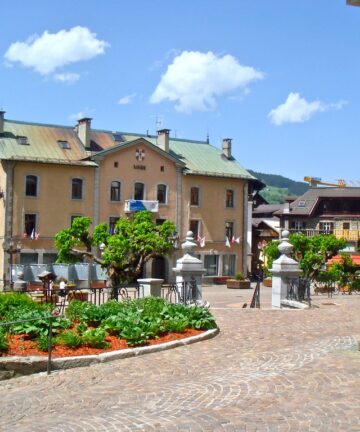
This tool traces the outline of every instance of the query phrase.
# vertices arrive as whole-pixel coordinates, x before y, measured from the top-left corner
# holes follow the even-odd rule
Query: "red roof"
[[[336,263],[340,263],[342,259],[343,258],[339,255],[337,255],[328,260],[327,263],[328,265]],[[358,266],[360,266],[360,255],[350,255],[350,256],[354,263]]]

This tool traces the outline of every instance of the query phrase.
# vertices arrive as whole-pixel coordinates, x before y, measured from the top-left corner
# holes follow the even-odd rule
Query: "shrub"
[[[39,350],[40,349],[42,351],[47,352],[49,344],[48,337],[47,335],[40,335],[36,340],[36,344]],[[54,345],[54,338],[52,341],[52,345]]]
[[[82,336],[82,343],[90,347],[97,348],[107,348],[111,345],[105,340],[106,334],[106,333],[103,329],[97,328],[95,329],[89,329],[84,332]]]
[[[79,347],[82,343],[82,338],[76,332],[72,331],[65,331],[57,336],[56,339],[56,343],[63,345],[65,345],[71,348],[75,348]]]
[[[244,280],[245,279],[244,275],[240,272],[238,272],[237,274],[236,272],[235,279],[235,280],[240,281]]]

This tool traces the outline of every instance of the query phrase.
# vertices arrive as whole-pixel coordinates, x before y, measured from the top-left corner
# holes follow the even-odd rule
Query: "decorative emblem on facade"
[[[136,149],[136,159],[139,161],[143,161],[145,158],[145,151],[141,149]]]

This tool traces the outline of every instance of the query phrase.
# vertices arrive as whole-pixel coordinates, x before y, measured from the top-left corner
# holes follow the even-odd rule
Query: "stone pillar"
[[[302,272],[299,267],[299,263],[290,257],[293,247],[288,241],[289,232],[285,230],[282,233],[282,237],[281,242],[278,248],[281,254],[279,258],[273,262],[272,270],[270,269],[272,276],[272,308],[281,308],[281,301],[286,299],[287,295],[288,284],[291,279],[297,279]]]
[[[184,250],[184,256],[177,260],[176,267],[172,269],[176,275],[176,282],[180,283],[184,282],[196,286],[196,291],[194,295],[196,301],[202,301],[202,276],[206,271],[203,267],[202,261],[194,256],[193,252],[197,245],[195,242],[193,233],[190,231],[188,231],[185,241],[182,245],[182,249]]]

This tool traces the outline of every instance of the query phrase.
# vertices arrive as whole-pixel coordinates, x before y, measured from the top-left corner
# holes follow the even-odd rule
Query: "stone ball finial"
[[[283,239],[287,239],[289,238],[289,234],[290,234],[288,230],[283,230],[281,233],[281,238]]]
[[[195,242],[194,235],[192,231],[188,231],[184,242],[181,247],[184,251],[185,254],[189,254],[191,255],[194,250],[197,246],[197,243]]]
[[[281,241],[278,247],[278,249],[282,255],[284,255],[289,256],[291,253],[293,249],[293,245],[289,243],[288,239],[289,233],[289,231],[285,230],[281,232]]]

